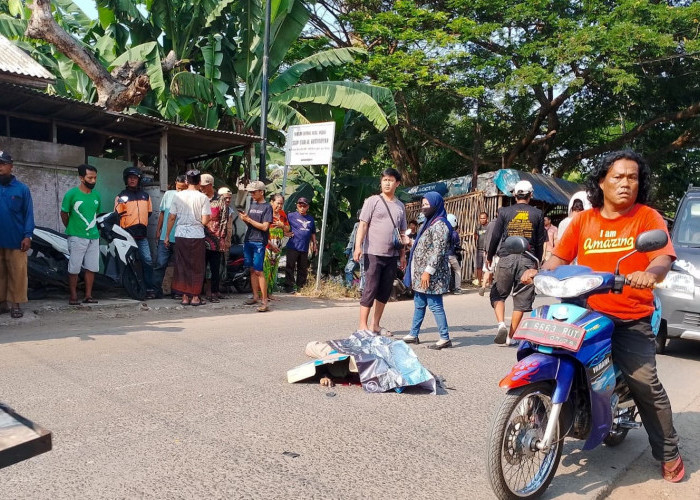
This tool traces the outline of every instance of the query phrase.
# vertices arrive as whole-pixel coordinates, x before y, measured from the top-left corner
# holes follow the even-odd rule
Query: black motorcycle
[[[119,215],[115,212],[100,215],[97,219],[97,226],[100,233],[100,272],[95,274],[94,288],[100,290],[106,290],[122,286],[130,297],[136,300],[143,300],[146,294],[146,288],[141,276],[137,245],[133,237],[118,224]],[[36,227],[33,233],[31,248],[28,252],[28,267],[29,297],[34,300],[46,297],[49,286],[68,290],[68,265],[69,255],[67,235],[60,233],[49,228]]]

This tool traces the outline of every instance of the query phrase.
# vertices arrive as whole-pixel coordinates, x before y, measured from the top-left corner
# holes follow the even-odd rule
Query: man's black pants
[[[286,255],[285,278],[285,290],[292,291],[296,282],[297,291],[300,289],[306,284],[307,280],[309,264],[308,251],[303,252],[290,248],[286,248]]]
[[[678,456],[678,436],[673,425],[671,404],[666,392],[658,378],[655,354],[655,340],[649,318],[632,321],[622,321],[616,318],[611,318],[615,323],[616,327],[612,337],[612,349],[613,361],[620,369],[625,377],[645,428],[648,434],[653,456],[660,461],[672,461]]]

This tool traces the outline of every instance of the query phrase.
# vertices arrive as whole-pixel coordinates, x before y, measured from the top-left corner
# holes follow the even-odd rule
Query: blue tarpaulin
[[[512,196],[511,190],[518,181],[523,180],[529,181],[532,185],[534,190],[533,199],[555,205],[563,205],[567,206],[572,195],[583,189],[580,185],[566,180],[541,174],[536,174],[510,169],[502,169],[497,171],[494,177],[494,182],[501,192],[509,196]]]
[[[434,191],[438,193],[443,196],[448,193],[448,188],[446,182],[435,182],[426,184],[415,186],[407,190],[407,193],[415,197],[421,197],[426,193]]]

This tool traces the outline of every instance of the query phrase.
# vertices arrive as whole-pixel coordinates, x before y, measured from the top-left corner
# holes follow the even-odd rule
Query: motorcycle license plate
[[[513,336],[514,339],[525,340],[529,341],[535,344],[566,349],[574,352],[579,350],[585,336],[586,330],[580,327],[566,323],[550,320],[538,318],[524,318]]]

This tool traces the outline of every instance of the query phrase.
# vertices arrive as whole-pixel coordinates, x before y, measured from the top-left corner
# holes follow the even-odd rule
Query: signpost
[[[327,165],[328,170],[326,182],[321,234],[315,288],[319,289],[323,254],[332,172],[332,157],[334,141],[335,122],[324,122],[312,124],[291,126],[286,133],[286,145],[285,164],[283,176],[282,193],[285,193],[288,169],[290,166],[305,165]]]

